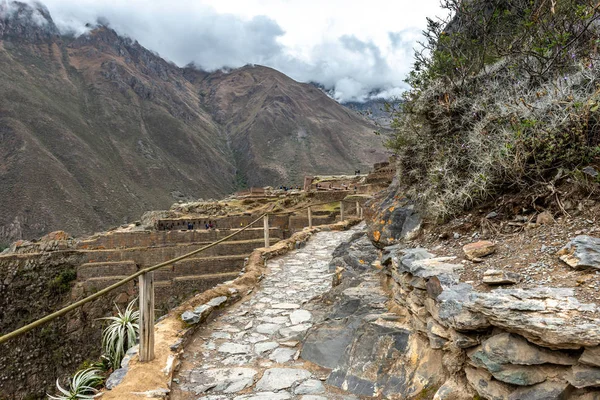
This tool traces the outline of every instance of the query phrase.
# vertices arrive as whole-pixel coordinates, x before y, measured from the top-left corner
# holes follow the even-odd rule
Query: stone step
[[[238,272],[242,269],[246,255],[235,255],[231,256],[195,258],[187,259],[166,267],[161,268],[155,271],[155,279],[159,280],[168,279],[181,276],[198,275],[218,273],[225,273]]]
[[[106,234],[98,235],[82,241],[78,244],[78,248],[86,250],[103,249],[116,249],[146,247],[169,246],[180,244],[203,243],[211,243],[229,235],[239,229],[234,229],[210,230],[200,229],[198,230],[147,231],[127,232],[113,232]],[[259,228],[251,228],[239,233],[233,240],[241,241],[246,240],[257,240],[263,238],[263,227]],[[282,230],[276,227],[270,227],[270,237],[282,239]]]
[[[90,294],[94,293],[105,288],[122,280],[127,278],[127,276],[108,276],[106,277],[93,277],[81,282],[83,288],[85,293]],[[134,280],[123,286],[123,288],[134,285]]]
[[[85,257],[87,263],[118,262],[124,260],[132,260],[141,268],[149,267],[180,256],[205,246],[210,243],[194,243],[194,244],[170,246],[166,247],[136,248],[101,250],[81,250]],[[225,242],[206,250],[198,255],[205,257],[214,257],[234,255],[249,255],[254,249],[265,246],[263,239],[254,239],[256,240],[237,241]],[[280,240],[276,238],[270,238],[270,244],[273,245]]]
[[[86,263],[77,267],[77,278],[79,281],[83,281],[94,278],[103,278],[109,276],[128,276],[138,271],[137,265],[134,261],[128,260],[127,261],[105,262]]]
[[[196,275],[192,275],[186,276],[176,277],[171,281],[175,282],[173,283],[190,281],[207,280],[211,280],[217,278],[224,278],[224,281],[231,279],[233,279],[240,274],[237,272],[232,272],[228,273],[218,273],[214,274]]]

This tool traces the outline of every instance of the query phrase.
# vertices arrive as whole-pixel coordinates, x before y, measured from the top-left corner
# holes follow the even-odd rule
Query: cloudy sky
[[[49,9],[59,28],[83,33],[85,24],[104,17],[117,32],[138,40],[141,44],[180,66],[193,62],[204,69],[212,71],[224,67],[239,67],[249,63],[266,65],[275,68],[300,81],[315,81],[335,91],[335,97],[341,101],[364,101],[376,89],[382,97],[398,95],[407,87],[403,81],[412,64],[412,49],[425,26],[426,17],[443,16],[437,0],[172,0],[41,0]]]

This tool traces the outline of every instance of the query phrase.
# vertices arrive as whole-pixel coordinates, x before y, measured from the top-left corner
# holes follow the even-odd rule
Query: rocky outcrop
[[[336,271],[348,269],[359,273],[342,273],[339,285],[327,299],[333,302],[328,318],[311,332],[304,344],[302,357],[332,371],[326,383],[363,396],[379,396],[392,399],[470,400],[476,398],[500,400],[559,399],[591,399],[600,396],[600,330],[596,305],[578,302],[573,289],[540,287],[527,289],[498,288],[487,292],[479,292],[470,284],[459,281],[464,266],[452,257],[440,257],[423,248],[403,248],[401,244],[383,248],[380,259],[358,270],[349,266],[364,256],[359,251],[336,260]],[[489,270],[487,276],[490,284],[519,278],[500,271]],[[351,243],[344,248],[357,247]]]
[[[395,178],[391,185],[385,190],[378,193],[373,200],[367,203],[365,209],[365,217],[369,221],[368,228],[368,235],[374,245],[380,248],[398,243],[401,239],[410,239],[415,237],[419,233],[422,221],[419,215],[415,210],[411,201],[399,194],[398,182]]]
[[[595,392],[596,380],[595,354],[600,351],[600,320],[595,318],[596,305],[579,303],[575,298],[573,288],[496,289],[489,292],[476,292],[471,285],[459,281],[460,264],[443,264],[450,260],[438,257],[422,249],[402,249],[391,247],[385,267],[388,286],[393,296],[394,310],[404,316],[404,322],[412,328],[412,334],[428,339],[427,348],[440,350],[444,368],[438,375],[447,378],[436,394],[437,399],[470,397],[449,397],[449,387],[453,387],[456,393],[473,390],[483,399],[561,399],[579,389]]]

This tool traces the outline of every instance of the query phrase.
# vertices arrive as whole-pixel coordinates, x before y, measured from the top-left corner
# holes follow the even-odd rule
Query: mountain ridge
[[[0,194],[0,242],[39,236],[51,230],[64,229],[76,235],[88,233],[136,219],[146,210],[166,208],[179,198],[221,197],[244,186],[299,184],[304,174],[347,172],[366,167],[386,157],[385,152],[372,133],[376,128],[367,120],[346,109],[310,85],[296,82],[277,71],[261,66],[248,66],[226,72],[218,71],[210,73],[188,67],[180,68],[140,45],[137,41],[119,36],[114,30],[102,25],[79,37],[60,35],[46,8],[11,1],[0,6],[0,103],[0,176],[4,190]]]

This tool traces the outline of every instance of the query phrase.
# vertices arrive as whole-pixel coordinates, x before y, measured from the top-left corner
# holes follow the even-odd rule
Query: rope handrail
[[[308,208],[323,205],[340,202],[344,200],[337,200],[327,202],[312,204],[292,211],[275,213],[269,212],[264,213],[244,227],[236,230],[235,232],[212,243],[183,255],[150,267],[144,268],[129,276],[87,297],[69,305],[59,310],[0,337],[0,345],[10,340],[28,332],[35,328],[53,320],[81,306],[98,298],[144,274],[175,263],[190,257],[204,251],[228,240],[251,227],[266,216],[271,215],[281,215],[301,211]]]

